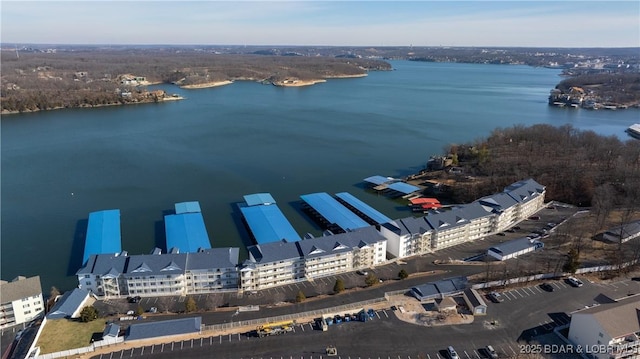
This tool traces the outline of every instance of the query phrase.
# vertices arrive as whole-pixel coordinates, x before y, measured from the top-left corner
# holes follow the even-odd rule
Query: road
[[[561,344],[551,333],[555,327],[569,323],[571,312],[589,306],[640,292],[640,283],[627,279],[607,284],[586,281],[582,288],[575,288],[560,280],[548,281],[554,288],[554,292],[546,292],[536,284],[506,290],[502,292],[506,300],[500,304],[488,303],[488,315],[484,317],[478,316],[472,324],[453,326],[425,327],[406,323],[397,319],[391,309],[378,310],[374,319],[366,323],[352,322],[331,325],[327,332],[316,330],[308,323],[296,324],[295,332],[275,337],[257,338],[243,334],[219,335],[208,336],[205,332],[201,338],[182,342],[168,343],[106,354],[94,357],[98,359],[120,359],[153,354],[158,357],[177,358],[202,358],[209,357],[234,359],[253,358],[294,358],[317,359],[326,357],[325,348],[333,344],[338,350],[340,358],[361,358],[442,359],[446,357],[445,350],[448,345],[454,346],[462,359],[484,358],[483,348],[487,345],[492,345],[501,357],[514,357],[527,347],[528,340],[532,343],[542,336]],[[577,357],[569,355],[556,355],[555,357]],[[498,325],[490,325],[495,320]]]

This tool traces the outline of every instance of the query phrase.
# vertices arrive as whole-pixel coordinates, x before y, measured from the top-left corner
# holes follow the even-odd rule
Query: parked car
[[[529,220],[538,220],[541,218],[538,216],[533,216],[529,217]]]
[[[450,359],[460,359],[459,355],[457,353],[453,347],[451,346],[450,345],[447,349],[447,353]]]
[[[486,354],[486,356],[490,359],[497,359],[498,357],[497,353],[491,345],[487,345],[484,350]]]
[[[368,309],[367,313],[370,318],[374,318],[375,314],[375,311],[372,309]]]
[[[540,288],[548,292],[552,292],[554,291],[554,287],[551,284],[547,283],[542,283],[540,286]]]
[[[515,233],[516,230],[513,228],[509,228],[511,229],[508,229],[504,232]]]
[[[521,228],[521,227],[517,225],[511,228],[515,229],[513,230],[520,230]]]
[[[157,307],[151,307],[149,310],[150,313],[157,313],[158,310]]]
[[[489,299],[493,302],[496,303],[500,303],[504,301],[504,299],[500,293],[496,292],[492,292],[488,294]]]
[[[505,236],[506,234],[502,232],[497,233],[498,236]]]
[[[334,315],[334,321],[337,325],[338,324],[342,322],[342,319],[340,315],[336,315],[335,317]]]
[[[578,279],[574,277],[568,277],[567,279],[568,283],[574,287],[579,287],[583,286],[583,282]]]
[[[368,272],[364,270],[357,270],[356,273],[360,275],[366,275],[364,276],[368,275]]]
[[[127,299],[129,303],[138,303],[141,299],[141,297],[140,296],[137,296],[133,297],[128,297]]]

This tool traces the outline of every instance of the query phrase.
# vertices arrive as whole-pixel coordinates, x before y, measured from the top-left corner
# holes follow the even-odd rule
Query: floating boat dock
[[[164,216],[166,236],[166,247],[167,251],[177,251],[181,253],[194,253],[200,250],[211,249],[210,241],[206,229],[198,201],[177,203],[176,202],[175,207],[176,214]]]
[[[120,214],[120,209],[114,209],[110,210],[104,210],[90,213],[88,221],[88,225],[85,243],[83,260],[84,265],[92,254],[114,254],[122,252],[121,245]]]
[[[371,225],[387,223],[394,221],[354,196],[347,192],[342,192],[340,193],[336,193],[335,195],[338,201],[366,221]]]
[[[406,198],[411,197],[423,189],[418,187],[402,181],[402,180],[391,177],[386,177],[378,175],[370,176],[363,180],[370,185],[373,190],[384,193],[393,198],[401,197]]]
[[[316,219],[325,227],[335,234],[369,226],[369,224],[346,207],[328,194],[324,192],[320,193],[307,194],[299,197],[305,202],[303,209],[313,215]]]
[[[284,240],[288,242],[299,241],[301,238],[281,211],[277,205],[273,197],[268,193],[259,193],[244,196],[245,203],[238,205],[249,230],[257,244],[262,244]]]

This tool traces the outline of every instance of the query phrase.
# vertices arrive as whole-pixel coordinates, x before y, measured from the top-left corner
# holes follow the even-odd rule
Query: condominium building
[[[29,277],[19,276],[9,282],[5,281],[0,281],[0,328],[10,327],[11,326],[28,322],[32,320],[44,312],[44,304],[40,279],[39,276]]]
[[[410,217],[379,225],[379,231],[388,241],[387,248],[391,257],[401,258],[437,250],[485,237],[490,234],[502,231],[529,217],[544,206],[545,187],[530,179],[517,182],[505,188],[504,192],[485,197],[471,203],[454,207],[448,210],[432,210],[423,217]]]
[[[433,229],[426,220],[425,217],[409,217],[386,223],[381,225],[379,231],[387,240],[387,251],[393,257],[399,258],[422,254],[430,252],[432,248],[431,244]]]
[[[544,207],[544,199],[546,191],[545,187],[541,185],[532,179],[519,181],[505,188],[504,192],[511,196],[517,203],[515,207],[516,215],[519,220],[523,220],[536,213],[540,209]]]
[[[238,288],[238,273],[236,267],[238,262],[239,248],[218,248],[203,250],[192,253],[180,253],[174,250],[170,253],[162,253],[157,247],[151,254],[143,255],[129,255],[125,252],[115,255],[104,254],[91,256],[84,267],[77,272],[79,287],[89,290],[98,296],[109,297],[117,297],[129,295],[149,296],[166,295],[181,295],[207,293]]]
[[[257,290],[340,273],[380,265],[386,261],[386,248],[387,240],[373,227],[371,226],[339,234],[290,242],[282,241],[263,244],[249,247],[249,258],[240,268],[241,286],[242,290]]]

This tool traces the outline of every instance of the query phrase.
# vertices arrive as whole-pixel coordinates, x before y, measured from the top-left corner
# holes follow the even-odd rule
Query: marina
[[[626,131],[629,135],[637,139],[640,139],[640,124],[634,124],[630,126]]]
[[[117,209],[94,212],[90,213],[88,223],[83,256],[82,263],[86,263],[90,256],[96,254],[118,253],[121,252],[120,213],[121,212]]]
[[[289,242],[302,240],[299,235],[277,205],[275,199],[268,193],[257,193],[259,194],[244,195],[245,203],[239,205],[244,221],[257,244],[261,244],[283,240]]]
[[[177,203],[175,206],[176,214],[170,215],[166,215],[164,219],[166,234],[166,250],[172,252],[192,253],[211,248],[209,237],[204,222],[200,207],[198,202],[188,202],[184,203]]]
[[[330,231],[334,233],[339,233],[370,226],[369,224],[355,214],[327,193],[322,192],[299,196],[305,202],[303,209]]]

